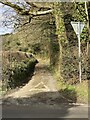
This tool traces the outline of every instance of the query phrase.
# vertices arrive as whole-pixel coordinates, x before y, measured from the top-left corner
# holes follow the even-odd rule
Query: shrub
[[[8,55],[7,60],[8,61],[4,63],[3,64],[3,87],[9,89],[15,88],[19,86],[23,85],[23,84],[28,82],[28,79],[27,78],[33,74],[35,66],[37,62],[37,61],[33,56],[31,57],[27,56],[27,58],[25,53],[23,53],[25,57],[25,59],[19,60],[18,61],[18,57],[16,58],[14,57],[11,59],[10,60]],[[4,61],[6,61],[6,60],[4,60],[6,58],[4,55],[3,59]],[[13,53],[14,55],[15,57],[15,53]]]

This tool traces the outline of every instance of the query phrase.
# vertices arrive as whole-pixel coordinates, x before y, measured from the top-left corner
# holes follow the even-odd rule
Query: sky
[[[9,16],[8,13],[9,15],[9,10],[10,8],[6,6],[3,6],[1,3],[0,5],[0,35],[3,35],[7,33],[11,33],[13,30],[13,29],[9,27],[10,28],[5,27],[2,22],[4,19],[5,21],[5,15],[3,14],[6,10],[7,11],[6,15],[7,13],[7,16]]]
[[[11,26],[9,26],[9,28],[5,27],[5,26],[3,26],[2,21],[5,20],[5,16],[7,16],[7,19],[6,20],[9,20],[9,17],[11,17],[13,15],[13,16],[16,15],[16,14],[13,9],[11,9],[10,7],[0,4],[0,35],[6,34],[6,33],[11,33],[13,31],[12,27],[13,26],[15,21],[13,21],[13,23],[11,24]],[[24,0],[16,0],[14,1],[14,0],[9,0],[9,1],[17,3],[16,2],[22,2],[24,4],[25,3]],[[3,14],[5,11],[8,11],[5,14]],[[22,4],[18,4],[20,7]],[[7,14],[5,15],[5,14]]]

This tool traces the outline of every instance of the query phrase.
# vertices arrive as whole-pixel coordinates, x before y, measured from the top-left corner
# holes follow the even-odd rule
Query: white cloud
[[[2,6],[4,5],[0,3],[0,8],[4,7]]]
[[[2,13],[0,13],[0,21],[1,23],[4,19],[4,15],[3,17]]]

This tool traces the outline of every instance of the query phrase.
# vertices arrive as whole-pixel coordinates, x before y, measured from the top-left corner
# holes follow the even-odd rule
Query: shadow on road
[[[75,91],[70,91],[66,89],[64,90],[57,91],[51,92],[40,92],[33,95],[31,95],[26,98],[14,98],[10,97],[6,99],[3,99],[2,112],[3,119],[4,118],[61,118],[67,116],[69,111],[69,108],[71,108],[74,106],[69,104],[75,102],[76,104],[77,98],[77,96]],[[66,96],[66,92],[67,94],[67,99]]]

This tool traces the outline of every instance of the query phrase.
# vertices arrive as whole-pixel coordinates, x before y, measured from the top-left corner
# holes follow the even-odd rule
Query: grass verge
[[[79,103],[83,103],[88,104],[88,92],[89,94],[88,89],[88,80],[82,80],[82,81],[80,84],[79,82],[76,84],[71,85],[69,82],[69,85],[66,81],[65,83],[62,79],[60,79],[59,75],[54,72],[54,76],[57,81],[57,87],[58,91],[64,91],[60,93],[62,93],[62,94],[65,98],[70,100],[75,101],[76,98],[76,102]]]

